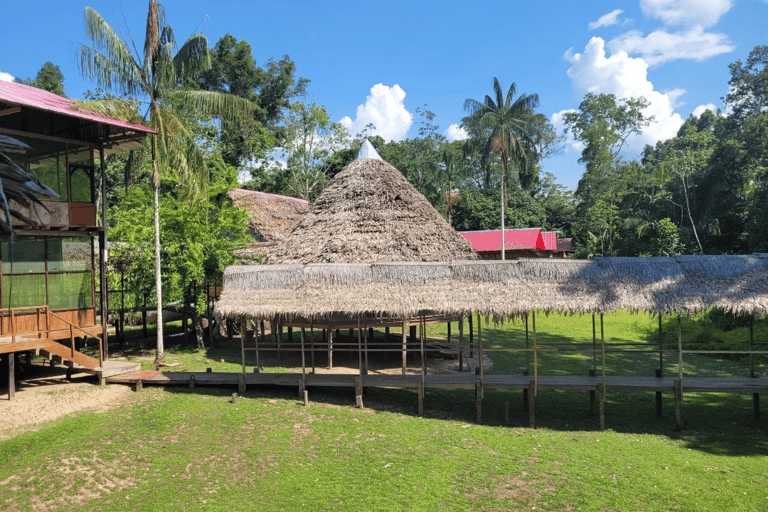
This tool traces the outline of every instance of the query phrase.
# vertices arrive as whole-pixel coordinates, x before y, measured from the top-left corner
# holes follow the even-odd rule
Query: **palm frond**
[[[190,109],[195,112],[220,118],[239,119],[246,119],[251,117],[256,108],[253,103],[243,98],[230,94],[214,91],[177,91],[171,95],[174,100],[180,100]]]
[[[211,69],[211,63],[207,38],[202,33],[196,33],[191,36],[178,51],[174,57],[173,62],[177,79],[183,82],[187,79],[193,79],[199,76],[202,72]]]
[[[110,90],[117,90],[123,94],[132,95],[143,92],[141,67],[138,63],[129,49],[114,30],[99,13],[89,6],[85,8],[85,29],[87,37],[93,41],[95,47],[79,44],[79,59],[78,64],[81,74],[84,78],[93,80],[100,86]]]
[[[75,100],[70,108],[77,111],[91,113],[110,118],[138,124],[144,121],[137,109],[138,103],[122,99],[111,99],[107,100],[91,101]]]

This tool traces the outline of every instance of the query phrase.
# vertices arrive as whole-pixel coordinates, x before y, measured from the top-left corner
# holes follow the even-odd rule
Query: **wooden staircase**
[[[89,370],[94,370],[102,366],[102,362],[81,352],[77,351],[54,340],[49,340],[47,344],[39,349],[40,354],[49,359],[53,360],[58,357],[64,365],[70,366],[74,364]]]

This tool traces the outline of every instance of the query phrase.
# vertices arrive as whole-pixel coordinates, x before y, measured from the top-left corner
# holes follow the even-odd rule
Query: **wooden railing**
[[[101,337],[89,332],[50,310],[49,306],[45,305],[32,306],[9,308],[9,317],[11,336],[11,342],[16,343],[19,337],[45,339],[51,338],[51,321],[52,317],[57,319],[65,325],[65,330],[69,330],[70,350],[73,358],[76,352],[75,343],[76,331],[87,337],[95,338],[98,340],[99,352],[99,364],[103,366],[103,343]],[[28,312],[33,311],[36,317],[36,330],[21,332],[17,332],[16,327],[16,319],[18,310]],[[45,325],[43,329],[40,321],[45,317]]]

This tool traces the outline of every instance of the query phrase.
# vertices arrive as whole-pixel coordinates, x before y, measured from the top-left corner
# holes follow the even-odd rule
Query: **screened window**
[[[2,308],[36,306],[48,304],[52,309],[73,309],[93,307],[93,280],[92,276],[93,254],[91,238],[20,238],[15,240],[13,246],[7,238],[0,240],[0,253],[2,257]]]

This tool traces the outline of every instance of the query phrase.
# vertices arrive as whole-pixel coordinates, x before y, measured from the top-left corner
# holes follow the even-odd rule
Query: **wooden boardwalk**
[[[108,377],[106,382],[132,384],[139,390],[144,385],[179,386],[236,386],[242,394],[249,387],[272,386],[297,388],[300,396],[307,402],[307,387],[338,387],[354,389],[358,406],[362,406],[363,388],[414,388],[418,390],[419,415],[423,412],[424,391],[431,388],[464,388],[475,389],[478,422],[482,417],[482,397],[484,389],[523,390],[530,417],[530,425],[535,428],[535,398],[539,389],[590,391],[591,409],[597,413],[598,399],[601,429],[605,425],[604,413],[605,393],[610,392],[657,392],[657,414],[661,409],[661,392],[673,393],[675,397],[675,414],[678,425],[682,425],[681,406],[684,393],[729,393],[752,394],[756,419],[759,419],[759,393],[768,393],[768,378],[714,378],[686,377],[682,381],[676,377],[657,377],[605,376],[581,376],[575,375],[559,376],[489,375],[464,374],[406,375],[373,374],[251,373],[216,372],[154,372],[139,371]]]

